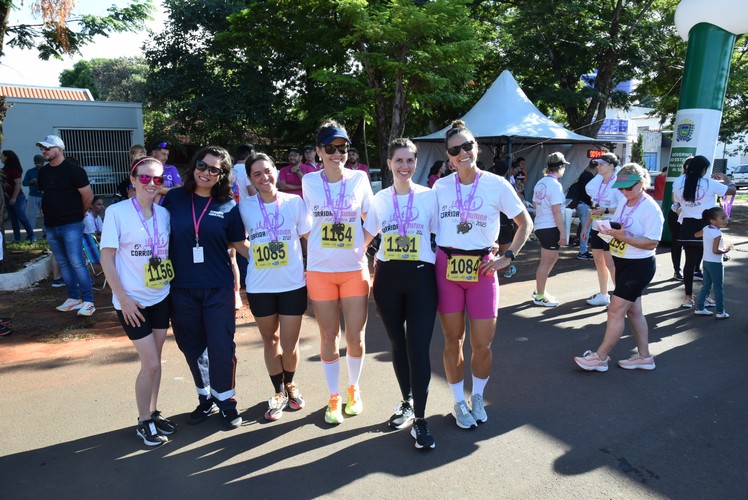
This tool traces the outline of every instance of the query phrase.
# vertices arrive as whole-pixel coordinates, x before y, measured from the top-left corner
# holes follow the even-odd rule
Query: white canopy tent
[[[527,97],[509,71],[504,70],[484,95],[462,118],[477,139],[481,148],[479,160],[487,166],[492,166],[497,147],[505,146],[504,154],[514,159],[524,156],[528,178],[526,182],[527,193],[542,176],[547,156],[554,151],[561,151],[571,164],[561,181],[565,188],[572,184],[588,164],[587,149],[599,149],[601,141],[575,133],[554,122],[541,113]],[[449,126],[437,132],[413,139],[418,147],[419,170],[416,177],[417,183],[426,184],[429,169],[436,160],[446,160],[445,133]]]

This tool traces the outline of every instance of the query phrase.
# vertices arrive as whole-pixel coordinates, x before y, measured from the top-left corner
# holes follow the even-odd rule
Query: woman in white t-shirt
[[[167,435],[174,433],[177,427],[172,421],[163,417],[157,408],[157,404],[161,375],[161,354],[169,322],[169,282],[174,275],[169,259],[170,216],[168,211],[154,202],[164,181],[162,164],[154,158],[144,157],[134,161],[130,176],[135,192],[134,197],[111,206],[103,225],[101,241],[101,264],[112,293],[112,301],[121,325],[137,350],[141,365],[136,381],[136,400],[139,414],[136,432],[148,446],[156,446],[168,441]]]
[[[492,356],[491,345],[496,329],[499,300],[499,289],[496,271],[508,267],[523,246],[532,230],[531,219],[515,190],[507,180],[492,173],[481,171],[477,168],[478,147],[475,137],[461,120],[456,120],[446,133],[446,146],[450,162],[456,169],[455,173],[439,180],[432,186],[437,195],[439,214],[439,230],[436,237],[438,247],[435,267],[438,292],[438,312],[445,338],[444,361],[447,380],[452,391],[454,402],[453,412],[458,428],[471,428],[487,420],[483,398],[483,393],[492,368]],[[492,250],[500,230],[500,211],[515,221],[517,229],[509,249],[495,259]],[[463,347],[466,335],[465,322],[466,313],[470,324],[471,367],[472,377],[471,408],[464,399],[464,362]]]
[[[712,174],[717,180],[705,177],[710,165],[709,161],[706,157],[699,155],[692,158],[687,164],[685,174],[676,179],[673,185],[673,201],[680,204],[679,221],[681,225],[678,241],[682,244],[685,254],[685,262],[683,268],[685,295],[681,307],[692,308],[694,304],[693,299],[693,286],[694,272],[701,261],[703,254],[702,238],[694,235],[702,230],[706,224],[702,218],[703,211],[716,205],[716,196],[728,196],[736,193],[736,188],[734,184],[725,184],[729,181],[725,174],[718,173]]]
[[[366,218],[373,194],[365,171],[345,169],[350,141],[344,128],[336,122],[327,119],[318,131],[316,152],[323,162],[323,170],[306,174],[302,180],[304,200],[313,222],[307,245],[307,288],[320,331],[321,342],[320,357],[323,364],[329,395],[328,406],[325,413],[325,421],[330,424],[343,423],[342,402],[339,387],[339,374],[340,312],[344,318],[348,375],[346,415],[358,415],[363,409],[359,384],[365,352],[364,333],[367,319],[370,282],[364,232],[360,221]]]
[[[599,306],[606,306],[610,303],[609,288],[609,278],[615,276],[614,264],[608,244],[598,236],[598,221],[611,219],[621,201],[625,199],[617,189],[611,187],[615,181],[619,159],[614,153],[607,153],[592,161],[596,164],[598,174],[586,185],[585,189],[592,202],[592,208],[581,237],[589,234],[589,247],[593,256],[598,279],[599,291],[587,300],[588,305]],[[586,228],[592,223],[591,231],[587,233]]]
[[[412,435],[416,440],[416,448],[435,448],[435,443],[425,419],[425,410],[431,374],[429,351],[435,319],[437,304],[436,281],[434,271],[435,254],[432,249],[430,235],[438,228],[436,192],[411,181],[417,166],[416,147],[410,140],[401,138],[392,141],[389,146],[387,163],[393,177],[393,185],[375,194],[364,226],[368,239],[382,232],[382,240],[377,253],[373,295],[381,318],[392,345],[393,365],[402,396],[402,401],[388,422],[392,428],[401,429],[413,422]]]
[[[643,312],[642,294],[654,276],[656,268],[655,252],[661,237],[664,219],[660,206],[646,192],[650,185],[650,178],[646,169],[632,162],[623,166],[618,173],[613,188],[621,191],[625,198],[616,208],[615,215],[609,222],[599,226],[600,235],[607,240],[615,263],[615,287],[607,313],[606,331],[603,341],[595,352],[587,350],[582,356],[573,358],[578,366],[587,371],[607,371],[610,359],[608,355],[619,341],[624,330],[627,317],[639,352],[626,360],[619,360],[618,365],[625,369],[655,370],[654,358],[649,351],[647,322]]]
[[[563,188],[558,179],[563,176],[568,163],[560,152],[553,152],[547,159],[546,175],[536,183],[533,192],[533,205],[536,211],[534,223],[536,235],[541,245],[541,257],[536,272],[536,292],[533,298],[533,304],[548,307],[555,307],[560,304],[555,298],[546,292],[546,284],[549,274],[557,261],[560,247],[566,243],[566,230],[564,220],[565,196]]]
[[[276,184],[277,170],[272,160],[266,154],[258,154],[245,161],[249,180],[258,193],[257,197],[245,198],[238,206],[250,243],[250,256],[247,269],[246,286],[248,302],[263,340],[265,364],[275,393],[269,400],[265,418],[270,421],[278,420],[286,407],[296,410],[304,408],[304,400],[294,381],[294,377],[299,361],[299,348],[298,343],[303,313],[307,307],[307,295],[300,238],[309,235],[310,223],[303,200],[298,196],[278,191]]]

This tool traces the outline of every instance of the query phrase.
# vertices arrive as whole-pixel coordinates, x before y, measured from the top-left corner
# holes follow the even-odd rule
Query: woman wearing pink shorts
[[[459,428],[470,429],[487,420],[483,399],[483,393],[492,368],[491,344],[495,332],[499,300],[498,280],[495,272],[508,266],[523,246],[532,230],[532,222],[522,202],[509,182],[494,174],[479,170],[477,166],[478,146],[473,135],[461,120],[456,120],[446,134],[447,152],[455,173],[438,180],[433,188],[437,195],[439,211],[439,229],[435,238],[438,246],[435,269],[439,296],[438,305],[439,318],[445,335],[444,361],[446,375],[455,400],[453,414]],[[496,259],[492,252],[493,246],[498,237],[501,211],[516,222],[517,230],[509,249]],[[471,368],[473,383],[470,407],[466,402],[464,392],[464,357],[462,348],[465,338],[465,312],[470,323]]]

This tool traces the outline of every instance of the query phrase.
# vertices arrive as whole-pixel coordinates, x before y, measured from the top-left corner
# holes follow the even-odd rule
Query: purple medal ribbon
[[[342,219],[342,213],[346,187],[346,180],[344,175],[341,180],[341,186],[337,205],[333,204],[329,183],[325,172],[323,171],[322,175],[323,185],[327,203],[330,207],[333,214],[333,219],[336,224],[339,224]]]
[[[643,193],[636,205],[631,209],[626,217],[624,217],[626,210],[627,204],[624,204],[621,210],[621,214],[618,218],[618,222],[621,223],[622,228],[625,229],[630,221],[634,213],[638,208],[640,204],[644,201],[645,197],[650,197],[645,193]]]
[[[732,194],[729,200],[727,198],[723,198],[723,209],[727,217],[729,218],[731,213],[732,207],[735,200],[735,194]]]
[[[455,173],[456,195],[460,219],[460,223],[465,224],[470,214],[470,208],[481,176],[480,171],[478,171],[467,199],[467,203],[463,204],[460,184],[459,175]]]
[[[90,209],[89,212],[91,215],[92,216],[95,228],[95,231],[99,233],[101,232],[101,227],[100,229],[97,219],[97,217]],[[733,195],[733,199],[734,201],[734,197]]]
[[[603,183],[601,180],[601,185],[599,186],[598,191],[596,198],[596,205],[600,207],[600,202],[607,194],[609,190],[609,185],[616,177],[615,175],[611,175],[607,182]],[[605,188],[601,193],[604,186]]]
[[[152,258],[158,257],[158,251],[157,247],[159,236],[157,217],[152,204],[152,213],[154,233],[152,240],[153,243],[151,247]],[[150,239],[151,237],[144,214],[139,204],[136,200],[136,198],[131,198],[133,206],[134,206],[138,214],[141,221],[143,227],[147,234]]]
[[[272,223],[269,217],[262,198],[258,195],[257,197],[259,206],[261,211],[264,222],[266,228],[270,234],[272,242],[278,241],[278,222],[279,210],[277,197],[274,203],[275,209],[275,215],[274,220]]]
[[[407,233],[407,225],[412,219],[412,207],[414,196],[414,192],[412,188],[410,189],[406,208],[405,218],[404,222],[400,211],[395,188],[392,186],[392,196],[395,215],[398,225],[398,231],[401,237],[406,237]]]

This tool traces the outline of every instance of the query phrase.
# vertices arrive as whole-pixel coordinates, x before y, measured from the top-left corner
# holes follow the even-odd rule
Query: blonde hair
[[[648,171],[643,167],[636,163],[627,163],[621,167],[617,175],[626,174],[635,174],[641,176],[641,182],[645,190],[650,188],[651,184],[651,178]]]

